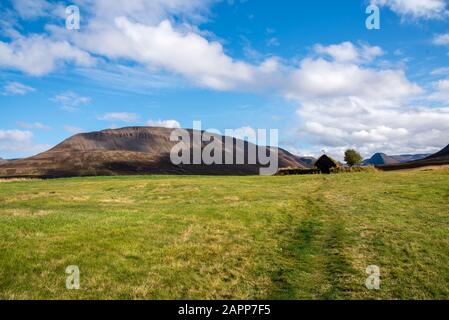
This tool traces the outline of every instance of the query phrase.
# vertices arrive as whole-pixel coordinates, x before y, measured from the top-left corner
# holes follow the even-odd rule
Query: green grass
[[[0,299],[420,299],[449,299],[449,169],[429,171],[359,173],[322,176],[246,177],[116,177],[81,178],[37,181],[0,182]],[[81,290],[67,290],[65,268],[69,265],[78,265],[81,271]],[[365,269],[370,265],[378,265],[381,270],[381,290],[367,290]]]

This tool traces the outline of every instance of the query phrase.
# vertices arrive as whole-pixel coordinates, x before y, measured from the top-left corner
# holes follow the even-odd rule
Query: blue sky
[[[0,157],[9,158],[29,156],[48,149],[74,133],[136,125],[152,125],[192,127],[192,121],[201,120],[204,128],[237,129],[251,137],[256,128],[279,128],[281,146],[300,155],[318,155],[323,149],[340,159],[345,148],[357,148],[366,156],[379,151],[391,154],[433,152],[449,144],[449,25],[447,0],[406,1],[402,0],[344,1],[281,1],[117,0],[75,0],[71,2],[36,0],[7,0],[1,2],[0,47]],[[372,2],[380,8],[381,30],[367,30],[365,8]],[[79,7],[81,19],[79,30],[67,30],[65,7],[73,4]]]

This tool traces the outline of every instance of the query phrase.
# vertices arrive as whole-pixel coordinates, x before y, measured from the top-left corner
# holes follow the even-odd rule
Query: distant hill
[[[423,167],[434,166],[449,165],[449,145],[440,151],[434,154],[425,157],[421,159],[404,163],[394,165],[387,165],[383,167],[379,167],[383,170],[395,170],[410,169]]]
[[[398,155],[390,156],[401,163],[402,163],[419,160],[423,159],[429,156],[429,154],[408,154],[406,155]]]
[[[449,159],[449,145],[448,145],[440,151],[425,158],[424,160],[428,160],[437,159]]]
[[[177,143],[170,141],[170,135],[174,129],[149,127],[130,127],[126,128],[79,134],[71,137],[50,150],[29,158],[6,162],[0,165],[0,177],[61,177],[111,175],[164,174],[173,174],[224,175],[252,175],[259,174],[260,164],[248,164],[247,160],[243,165],[207,165],[203,163],[198,165],[173,165],[170,159],[170,152]],[[308,163],[301,158],[279,148],[279,167],[308,168]],[[238,139],[233,139],[234,160],[236,151],[246,153],[250,146],[258,148],[247,141],[243,142],[244,150],[239,149]],[[224,137],[215,135],[219,141],[224,141]],[[230,150],[225,150],[222,155],[230,153]],[[194,130],[188,130],[191,137]],[[202,149],[208,144],[203,142]]]
[[[309,169],[313,168],[315,163],[317,159],[313,157],[305,157],[294,155],[291,153],[283,149],[279,149],[280,151],[279,153],[283,155],[283,159],[284,158],[288,157],[290,159],[294,159],[293,162],[297,162],[299,163],[301,168],[304,168]],[[293,168],[294,167],[299,167],[294,163]],[[287,166],[283,166],[281,167],[285,167]]]
[[[383,153],[376,153],[369,159],[364,160],[362,164],[365,166],[371,165],[378,166],[387,165],[391,165],[410,162],[413,161],[420,160],[430,155],[426,154],[417,154],[395,155],[387,155]]]
[[[2,158],[0,158],[0,164],[6,163],[8,161]]]
[[[299,161],[300,159],[301,163],[303,163],[305,167],[309,168],[313,168],[317,160],[316,158],[312,157],[299,157]]]
[[[378,166],[385,165],[395,164],[399,164],[401,162],[396,159],[383,153],[376,153],[369,159],[363,161],[363,165],[367,166],[370,165]]]

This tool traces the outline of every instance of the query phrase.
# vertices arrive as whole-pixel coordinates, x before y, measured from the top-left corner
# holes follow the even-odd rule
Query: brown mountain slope
[[[449,145],[448,145],[440,151],[424,159],[424,160],[439,159],[449,159]]]
[[[380,169],[388,171],[391,170],[396,170],[411,169],[424,167],[435,166],[449,165],[449,145],[442,150],[423,159],[409,162],[396,165],[381,166]]]
[[[32,157],[8,162],[0,165],[0,177],[43,177],[47,178],[62,177],[108,175],[163,174],[233,175],[254,175],[259,174],[260,164],[248,164],[247,159],[243,165],[207,165],[203,163],[198,165],[173,165],[170,159],[170,152],[177,143],[169,140],[173,129],[148,127],[129,127],[127,128],[80,134],[73,136],[48,151]],[[308,166],[299,158],[282,149],[279,149],[279,167],[287,167],[304,168]],[[251,143],[243,142],[244,150],[241,150],[237,139],[233,139],[234,160],[236,151],[247,153],[249,147],[258,148]],[[224,137],[216,136],[219,141],[224,141]],[[203,149],[208,143],[202,142]],[[191,138],[193,131],[188,130]],[[223,151],[222,158],[227,151]]]

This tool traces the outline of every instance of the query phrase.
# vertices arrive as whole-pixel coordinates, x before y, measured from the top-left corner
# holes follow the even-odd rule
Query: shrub
[[[349,150],[346,150],[344,159],[348,166],[352,167],[355,165],[360,163],[363,159],[361,155],[355,150],[351,149],[347,149]]]

